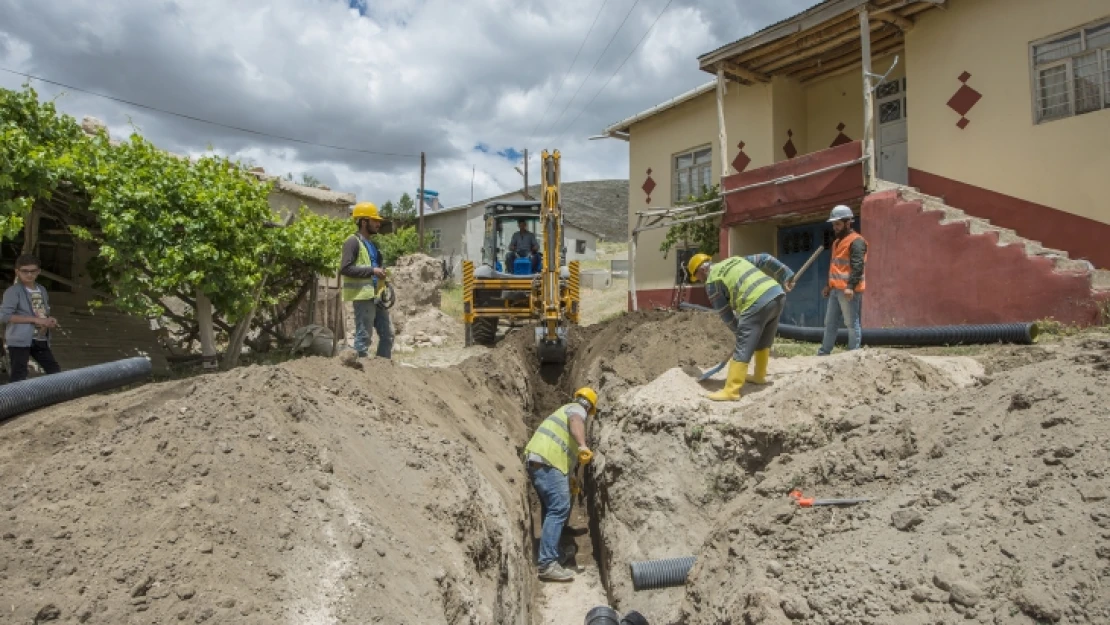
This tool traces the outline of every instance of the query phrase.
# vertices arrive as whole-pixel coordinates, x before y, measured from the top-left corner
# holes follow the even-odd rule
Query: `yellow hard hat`
[[[352,212],[352,218],[356,221],[360,219],[366,218],[378,221],[382,221],[382,217],[380,216],[376,205],[370,202],[362,202],[354,205]]]
[[[697,282],[695,274],[699,267],[704,263],[711,260],[711,256],[703,253],[697,253],[692,256],[688,262],[687,271],[689,278],[691,282]]]
[[[575,391],[574,396],[576,400],[580,398],[586,399],[590,404],[591,406],[589,414],[593,414],[596,412],[598,397],[596,392],[591,387],[582,387]]]

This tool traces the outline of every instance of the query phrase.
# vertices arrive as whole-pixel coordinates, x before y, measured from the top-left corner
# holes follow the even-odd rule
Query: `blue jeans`
[[[839,290],[830,294],[825,320],[824,334],[822,344],[818,351],[818,355],[827,355],[831,353],[835,344],[838,330],[843,322],[847,326],[849,336],[847,350],[854,350],[860,348],[861,338],[861,322],[860,317],[863,293],[856,293],[850,302],[845,296],[843,292]]]
[[[353,302],[355,327],[354,340],[354,348],[360,358],[368,355],[368,350],[371,340],[373,331],[377,331],[379,339],[376,355],[387,359],[391,358],[393,339],[392,330],[387,309],[377,306],[373,300],[357,300]]]
[[[542,526],[538,563],[541,568],[560,559],[559,543],[562,532],[570,514],[571,500],[568,476],[556,468],[549,466],[536,467],[529,465],[528,472],[533,486],[541,502]]]

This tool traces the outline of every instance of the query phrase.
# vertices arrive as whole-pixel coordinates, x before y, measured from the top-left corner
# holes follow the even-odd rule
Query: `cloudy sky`
[[[31,85],[79,120],[87,114],[105,120],[114,138],[126,137],[132,125],[163,149],[196,155],[209,149],[265,167],[271,173],[311,174],[330,186],[379,203],[418,188],[420,151],[427,153],[426,187],[437,191],[446,206],[470,201],[472,173],[475,199],[519,188],[520,151],[530,149],[532,171],[539,169],[535,154],[547,147],[562,150],[564,181],[627,177],[627,143],[614,140],[587,141],[604,127],[712,79],[697,69],[696,56],[805,8],[814,0],[495,0],[49,0],[0,0],[0,66],[81,89],[260,133],[350,149],[336,149],[243,132],[168,115],[36,81]],[[0,87],[18,89],[27,78],[0,71]]]

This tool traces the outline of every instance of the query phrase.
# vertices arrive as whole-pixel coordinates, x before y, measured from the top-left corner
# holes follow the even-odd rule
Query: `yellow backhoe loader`
[[[471,259],[462,262],[463,308],[467,346],[476,343],[490,345],[494,343],[500,321],[535,321],[536,350],[541,363],[565,363],[567,348],[567,331],[570,325],[579,323],[579,261],[567,262],[560,202],[560,153],[544,150],[541,157],[541,200],[492,202],[485,206],[485,233],[481,263],[477,268]],[[512,227],[522,222],[537,239],[538,250],[509,250]]]

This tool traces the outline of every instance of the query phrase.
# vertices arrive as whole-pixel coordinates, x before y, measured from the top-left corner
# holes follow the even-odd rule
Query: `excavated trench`
[[[12,622],[404,623],[555,625],[582,622],[589,608],[606,603],[622,614],[637,609],[653,623],[786,622],[787,617],[813,625],[936,622],[1012,613],[1067,614],[1072,623],[1110,623],[1110,603],[1096,594],[1107,551],[1097,543],[1110,520],[1101,510],[1110,489],[1104,451],[1110,432],[1102,414],[1110,396],[1105,380],[1110,340],[1056,351],[1040,348],[999,351],[989,377],[969,358],[923,358],[887,349],[822,358],[772,358],[772,384],[747,388],[744,400],[727,406],[703,400],[707,390],[680,371],[684,365],[711,366],[729,352],[729,336],[702,316],[648,312],[573,331],[568,364],[554,369],[537,366],[528,332],[510,332],[496,349],[444,368],[415,368],[371,360],[359,371],[319,358],[210,375],[77,400],[0,423],[0,506],[6,521],[0,540],[0,593]],[[570,584],[540,583],[534,565],[540,510],[520,456],[537,423],[584,384],[599,390],[601,410],[586,429],[595,458],[584,475],[585,497],[573,507],[577,564],[597,575],[596,586],[585,573]],[[696,555],[686,586],[636,593],[629,578],[629,562]],[[848,510],[797,510],[785,495],[794,486],[813,496],[873,496],[875,504]],[[1063,564],[1036,556],[1040,552],[1068,554]],[[917,528],[892,527],[892,514]],[[1020,567],[1025,586],[1009,587]]]

